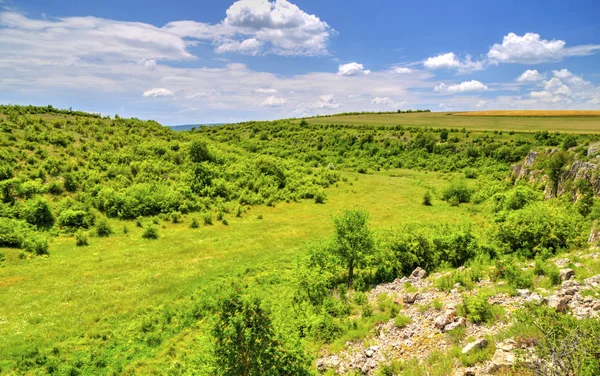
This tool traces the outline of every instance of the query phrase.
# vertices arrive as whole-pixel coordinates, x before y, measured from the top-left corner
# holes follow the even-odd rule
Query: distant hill
[[[205,126],[217,126],[224,125],[224,123],[215,123],[213,124],[192,124],[182,125],[172,126],[168,127],[175,131],[185,131],[190,130],[193,128],[197,128]]]

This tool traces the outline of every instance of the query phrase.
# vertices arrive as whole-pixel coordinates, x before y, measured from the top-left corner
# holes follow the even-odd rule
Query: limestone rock
[[[403,299],[404,303],[411,304],[413,304],[419,297],[419,293],[409,293],[403,295]]]
[[[518,289],[517,292],[518,296],[525,299],[529,297],[531,295],[531,291],[528,289]]]
[[[568,307],[568,303],[570,302],[571,298],[572,297],[568,295],[564,296],[552,295],[554,296],[551,296],[546,299],[547,303],[548,306],[555,309],[559,312],[563,313],[567,311]]]
[[[421,279],[425,278],[427,274],[425,270],[419,267],[417,267],[411,274],[411,278],[416,279]]]
[[[575,274],[574,270],[570,269],[561,269],[560,272],[560,277],[562,281],[567,281],[574,277],[575,275]]]
[[[590,287],[596,287],[600,286],[600,275],[596,275],[596,276],[591,277],[584,280],[584,285]]]
[[[448,324],[444,327],[443,331],[446,332],[453,330],[459,327],[465,327],[466,325],[466,319],[463,317],[458,317],[457,320]]]
[[[475,350],[483,349],[484,348],[488,346],[488,341],[485,339],[479,339],[465,346],[462,350],[462,354],[467,354]]]
[[[487,372],[491,374],[497,373],[499,370],[513,367],[515,363],[515,355],[513,351],[516,345],[516,343],[512,340],[508,340],[501,343],[496,346],[496,350],[492,359],[488,367]]]
[[[543,301],[543,297],[539,294],[535,292],[528,297],[527,296],[526,302],[531,303],[540,303]]]

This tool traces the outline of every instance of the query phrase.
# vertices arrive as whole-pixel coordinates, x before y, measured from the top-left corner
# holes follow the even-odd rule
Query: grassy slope
[[[221,278],[242,273],[248,268],[257,268],[269,274],[281,277],[289,276],[298,254],[306,244],[329,236],[332,230],[331,217],[344,208],[359,207],[369,210],[373,228],[380,229],[403,223],[437,224],[466,221],[481,225],[485,223],[482,216],[470,213],[468,205],[456,209],[436,200],[433,207],[421,206],[421,199],[426,189],[440,190],[451,176],[411,171],[395,171],[395,177],[388,174],[364,175],[345,173],[349,181],[327,191],[329,198],[325,205],[316,205],[310,201],[279,205],[275,207],[254,207],[241,218],[228,217],[229,227],[217,222],[212,226],[193,230],[188,227],[190,216],[181,224],[165,224],[166,228],[160,230],[161,239],[154,241],[141,240],[141,231],[131,222],[112,221],[113,229],[118,233],[107,239],[90,238],[90,247],[75,247],[73,237],[60,237],[52,242],[49,258],[38,258],[28,261],[18,259],[18,250],[2,249],[9,259],[0,270],[0,353],[0,365],[7,354],[19,354],[22,346],[36,344],[43,348],[62,341],[72,343],[72,349],[86,347],[76,339],[85,333],[106,329],[113,329],[135,322],[136,314],[151,306],[156,306],[183,295],[195,288],[212,283]],[[126,223],[130,232],[124,236],[122,229]],[[263,220],[257,220],[258,213],[265,215]],[[143,370],[143,363],[134,367]]]
[[[397,125],[439,128],[465,128],[469,130],[493,130],[516,131],[541,131],[583,133],[592,134],[600,134],[600,116],[596,117],[542,117],[520,116],[458,116],[451,113],[414,113],[410,114],[374,114],[339,116],[306,119],[309,123],[317,124],[352,125],[386,125],[393,126]]]

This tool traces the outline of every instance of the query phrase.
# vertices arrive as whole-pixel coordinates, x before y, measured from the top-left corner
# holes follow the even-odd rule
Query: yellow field
[[[453,113],[454,116],[500,116],[523,117],[581,117],[600,116],[600,110],[494,110],[490,111],[483,111],[461,112]]]

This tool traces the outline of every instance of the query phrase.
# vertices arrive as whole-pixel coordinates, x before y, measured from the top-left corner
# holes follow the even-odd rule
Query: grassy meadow
[[[28,261],[18,260],[18,250],[2,249],[8,259],[0,269],[0,350],[0,365],[8,365],[6,356],[17,357],[33,344],[42,347],[56,347],[70,352],[84,345],[81,341],[98,333],[126,327],[136,321],[136,317],[151,307],[161,306],[186,295],[200,286],[207,286],[247,272],[258,273],[261,278],[275,278],[276,283],[261,293],[272,303],[285,294],[275,296],[269,293],[286,291],[297,257],[307,245],[329,237],[332,231],[332,217],[344,209],[355,208],[368,209],[373,229],[378,230],[401,224],[475,223],[478,229],[487,222],[480,214],[471,213],[468,206],[454,208],[436,199],[431,207],[421,206],[421,198],[426,190],[440,191],[453,175],[402,170],[395,170],[371,175],[344,173],[348,180],[328,190],[328,200],[323,206],[309,201],[298,203],[280,203],[274,207],[260,206],[252,208],[240,217],[228,216],[229,226],[217,222],[212,226],[189,229],[192,213],[180,224],[165,222],[159,230],[160,237],[157,241],[141,239],[141,230],[131,221],[110,220],[116,235],[105,239],[91,238],[89,247],[76,247],[73,237],[61,236],[52,241],[50,247],[51,257],[34,258]],[[147,362],[135,365],[136,371],[143,375]],[[144,356],[150,364],[152,358],[165,356],[158,352]],[[125,226],[129,233],[122,233]]]
[[[586,134],[600,134],[600,115],[597,111],[577,113],[578,115],[569,112],[565,113],[555,112],[540,113],[528,111],[511,111],[506,113],[502,112],[455,113],[445,112],[389,114],[365,114],[310,118],[306,120],[312,124],[357,125],[377,125],[392,126],[401,125],[407,127],[456,128],[477,131],[490,130],[524,132],[532,132],[541,131],[575,133]]]

